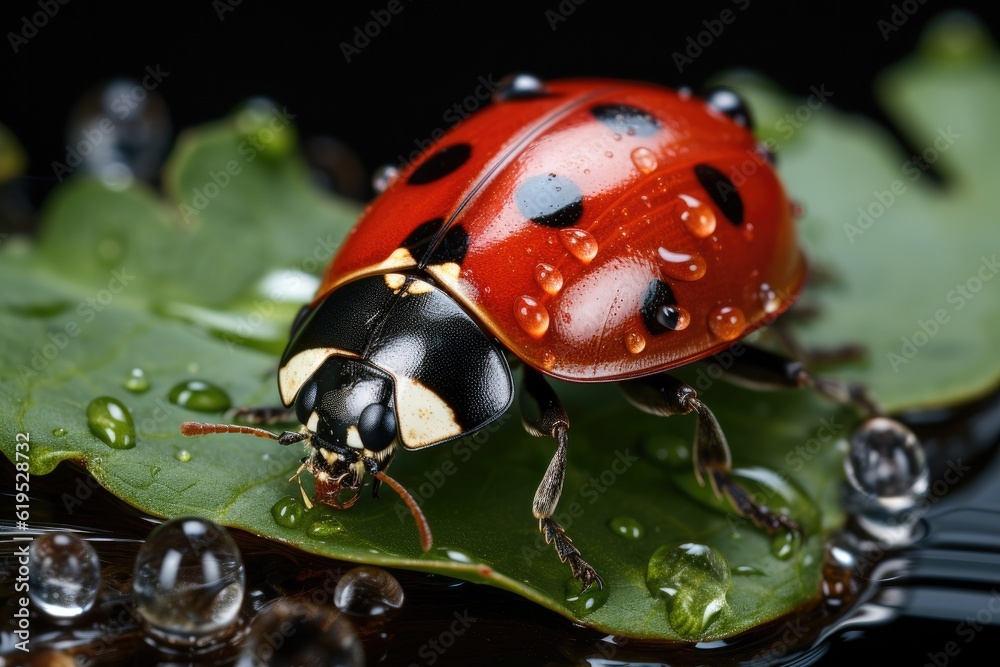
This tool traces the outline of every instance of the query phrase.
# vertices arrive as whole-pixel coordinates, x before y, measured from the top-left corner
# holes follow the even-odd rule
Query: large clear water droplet
[[[133,583],[138,610],[145,620],[152,634],[167,642],[192,645],[204,645],[216,639],[230,627],[240,612],[245,591],[245,574],[242,558],[236,544],[224,529],[210,521],[191,517],[181,517],[166,522],[152,531],[137,555]]]
[[[91,609],[96,599],[100,583],[100,563],[94,548],[87,542],[70,533],[47,533],[35,539],[29,547],[29,593],[32,604],[50,616],[59,617],[70,617],[77,616]]]
[[[388,572],[380,568],[369,566],[362,566],[351,569],[340,578],[334,592],[333,600],[336,607],[346,613],[359,616],[374,616],[384,614],[390,610],[401,607],[404,600],[404,592],[397,579]]]
[[[89,428],[92,433],[114,449],[130,449],[136,445],[136,431],[132,417],[125,405],[117,399],[105,396],[94,399],[87,407],[87,415]]]
[[[331,610],[284,597],[262,608],[255,618],[236,663],[236,667],[287,667],[298,666],[363,667],[365,660],[362,645],[352,625],[343,615]]]
[[[877,417],[864,422],[852,435],[849,453],[845,460],[845,470],[852,492],[848,498],[848,504],[863,528],[873,536],[893,545],[903,544],[912,537],[914,527],[922,512],[928,489],[929,472],[923,448],[913,433],[899,422],[889,418]]]
[[[646,582],[650,593],[667,601],[668,620],[676,632],[685,637],[695,637],[700,635],[712,625],[727,607],[726,595],[731,583],[731,573],[728,563],[723,555],[712,547],[699,544],[689,543],[674,547],[665,544],[655,551],[648,564]]]

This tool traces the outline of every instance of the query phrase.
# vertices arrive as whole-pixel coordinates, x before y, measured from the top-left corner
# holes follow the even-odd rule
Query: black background
[[[166,98],[175,130],[223,116],[252,95],[264,95],[289,109],[304,137],[323,133],[343,139],[371,170],[415,149],[415,142],[450,124],[444,113],[475,91],[480,77],[495,78],[520,70],[544,77],[603,76],[698,87],[716,73],[733,67],[761,70],[792,93],[807,94],[811,86],[825,85],[837,106],[865,113],[885,122],[871,96],[873,80],[883,66],[904,57],[918,43],[923,26],[952,3],[928,1],[847,3],[743,0],[643,3],[615,0],[547,0],[524,4],[397,0],[402,11],[394,16],[385,12],[388,0],[301,5],[250,0],[220,0],[195,3],[69,1],[14,54],[8,34],[23,32],[23,17],[39,13],[39,1],[16,1],[0,9],[0,73],[0,118],[28,148],[36,200],[55,182],[51,162],[66,158],[65,122],[72,104],[91,86],[116,75],[141,80],[148,65],[170,73],[156,90]],[[355,28],[372,21],[372,10],[392,18],[348,63],[341,45],[355,40]],[[672,54],[687,51],[698,37],[709,46],[679,69]],[[884,31],[896,5],[907,20],[896,30]],[[718,36],[705,34],[707,21],[722,29]],[[727,9],[735,18],[727,25],[716,22]]]
[[[444,112],[476,90],[480,77],[497,78],[509,72],[528,71],[543,77],[604,76],[699,87],[715,73],[732,68],[750,68],[763,72],[793,94],[807,95],[811,86],[825,85],[837,107],[870,115],[888,125],[871,96],[877,72],[914,49],[925,25],[952,3],[914,0],[895,3],[912,11],[900,28],[884,36],[878,22],[891,19],[894,2],[882,1],[864,3],[728,1],[638,3],[625,0],[545,0],[529,4],[399,0],[403,9],[347,63],[340,43],[355,39],[355,28],[373,20],[370,12],[385,10],[387,0],[307,5],[246,0],[219,15],[228,2],[173,3],[161,2],[99,3],[71,0],[14,54],[7,33],[22,31],[22,18],[40,12],[38,2],[7,1],[0,10],[0,121],[10,127],[28,150],[30,193],[38,203],[56,182],[50,163],[65,158],[65,127],[69,110],[82,93],[100,81],[119,76],[141,79],[148,65],[169,73],[157,90],[166,100],[176,130],[223,116],[252,95],[265,95],[288,109],[303,136],[322,134],[339,137],[358,154],[368,171],[414,149],[414,142],[447,125]],[[912,620],[889,627],[876,641],[842,643],[824,663],[883,661],[919,665],[954,636],[955,623]],[[672,54],[682,51],[728,8],[736,17],[680,72]],[[977,664],[970,648],[950,664]],[[561,7],[574,10],[552,28],[552,15]]]

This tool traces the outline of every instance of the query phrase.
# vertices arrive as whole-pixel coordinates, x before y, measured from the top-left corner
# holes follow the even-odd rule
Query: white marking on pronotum
[[[280,396],[284,406],[289,407],[293,404],[295,397],[301,387],[330,356],[342,356],[352,358],[357,358],[358,354],[333,347],[324,347],[308,349],[298,353],[279,369],[278,375]]]
[[[404,446],[409,449],[417,449],[462,434],[462,428],[458,423],[454,412],[444,399],[427,387],[412,378],[399,376],[396,380],[396,405],[400,435]]]

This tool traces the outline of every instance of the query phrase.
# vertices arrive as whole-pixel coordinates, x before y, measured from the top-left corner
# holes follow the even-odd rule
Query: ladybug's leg
[[[740,355],[733,355],[734,361],[726,371],[732,379],[758,387],[769,388],[785,387],[796,388],[807,387],[839,403],[853,406],[864,414],[866,418],[884,415],[881,409],[871,398],[863,385],[839,381],[810,374],[801,362],[751,346],[743,346]]]
[[[696,413],[698,419],[693,452],[696,477],[701,485],[708,478],[717,497],[726,497],[741,516],[770,531],[783,527],[796,532],[799,528],[792,520],[755,501],[750,493],[731,477],[731,458],[728,443],[713,413],[698,397],[695,389],[668,374],[658,374],[619,383],[627,398],[638,408],[648,413],[660,416]]]
[[[540,372],[525,366],[523,376],[523,390],[521,394],[522,423],[527,431],[534,436],[555,438],[557,445],[556,451],[536,492],[533,503],[533,514],[539,521],[539,529],[548,544],[553,544],[562,562],[568,562],[575,578],[581,581],[585,590],[595,583],[603,589],[603,581],[593,568],[585,561],[562,527],[552,517],[561,494],[566,468],[569,418],[557,396]]]

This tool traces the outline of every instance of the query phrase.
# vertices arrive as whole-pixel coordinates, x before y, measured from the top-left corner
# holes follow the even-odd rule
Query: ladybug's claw
[[[583,585],[582,591],[588,590],[595,582],[599,589],[603,589],[604,582],[593,567],[583,559],[580,552],[566,534],[564,528],[550,518],[540,518],[539,523],[539,528],[544,537],[546,543],[554,545],[561,561],[569,564],[573,573],[573,577],[581,581]]]
[[[748,519],[757,526],[772,534],[783,528],[794,533],[801,533],[801,529],[795,521],[783,514],[775,512],[766,506],[756,502],[745,488],[737,482],[726,471],[714,470],[709,473],[712,485],[717,495],[726,497],[740,516]]]

